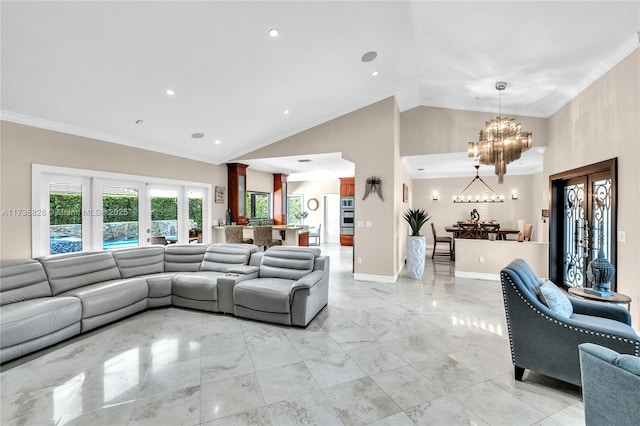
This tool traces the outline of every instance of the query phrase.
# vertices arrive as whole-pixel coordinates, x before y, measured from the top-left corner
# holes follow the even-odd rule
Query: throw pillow
[[[550,280],[547,280],[538,287],[538,298],[542,303],[554,312],[563,317],[569,318],[573,313],[573,307],[568,297]]]

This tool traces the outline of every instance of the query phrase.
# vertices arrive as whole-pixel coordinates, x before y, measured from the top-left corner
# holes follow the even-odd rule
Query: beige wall
[[[341,152],[344,158],[355,163],[355,221],[372,221],[373,228],[357,228],[354,237],[355,257],[361,259],[362,263],[354,265],[354,272],[360,276],[393,277],[396,271],[397,261],[397,228],[388,224],[396,223],[395,191],[394,184],[396,163],[395,159],[396,121],[397,108],[394,98],[388,98],[361,109],[337,118],[242,156],[235,161],[284,156],[324,153]],[[385,201],[374,194],[363,200],[366,179],[372,176],[380,177],[382,184],[382,191]]]
[[[499,194],[504,194],[505,198],[503,203],[453,203],[453,197],[462,191],[472,178],[418,179],[413,181],[413,208],[423,208],[429,211],[432,217],[431,221],[436,227],[438,235],[445,235],[444,227],[449,226],[461,220],[469,220],[471,209],[475,209],[479,212],[481,221],[496,219],[504,228],[517,228],[517,219],[524,219],[526,223],[534,224],[534,240],[542,241],[536,230],[543,226],[536,200],[541,196],[535,190],[534,182],[542,173],[535,175],[505,175],[504,184],[498,185],[496,176],[487,176],[482,178]],[[485,192],[480,190],[484,187],[476,181],[465,194],[482,196]],[[427,236],[427,244],[434,244],[429,224],[428,229],[423,232]],[[518,194],[518,200],[512,200],[510,194],[515,190]],[[431,196],[435,192],[439,194],[439,200],[433,200]],[[513,259],[505,259],[503,267]]]
[[[8,122],[2,121],[0,149],[1,159],[0,207],[4,209],[23,208],[31,208],[31,164],[38,164],[173,179],[207,183],[212,185],[212,189],[216,186],[227,186],[227,177],[226,166],[218,166],[164,154],[52,131]],[[1,218],[0,233],[0,259],[31,258],[31,219],[27,217],[11,217],[5,216]],[[212,218],[225,217],[226,204],[215,204],[212,198]]]
[[[485,122],[495,118],[496,113],[470,111],[422,106],[402,112],[400,119],[402,141],[400,155],[405,156],[459,152],[466,152],[469,141],[477,141],[479,131]],[[528,117],[517,115],[517,121],[521,123],[524,130],[533,132],[534,146],[547,146],[547,118]],[[506,96],[503,100],[503,104],[507,105]]]
[[[295,182],[289,182],[288,191],[288,195],[302,195],[304,202],[304,210],[308,212],[309,216],[305,220],[305,225],[315,226],[321,223],[325,228],[324,219],[324,199],[323,195],[328,194],[340,194],[340,182],[337,178],[332,180],[305,181]],[[314,211],[310,211],[307,207],[307,202],[312,198],[317,199],[319,204],[318,209]]]
[[[586,89],[549,119],[549,149],[545,156],[544,173],[547,180],[549,175],[616,157],[618,158],[618,230],[626,233],[626,242],[618,242],[617,281],[619,291],[633,297],[631,308],[635,329],[640,328],[640,224],[638,217],[640,206],[640,118],[640,49],[637,49],[616,66]]]

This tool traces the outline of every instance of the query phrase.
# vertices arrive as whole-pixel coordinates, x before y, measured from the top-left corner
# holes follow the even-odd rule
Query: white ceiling
[[[2,92],[2,119],[48,128],[218,164],[378,100],[395,94],[401,111],[422,105],[496,112],[495,80],[510,82],[502,98],[504,113],[547,117],[637,46],[640,27],[640,1],[558,1],[462,2],[452,1],[258,2],[177,2],[23,2],[1,1]],[[372,49],[379,53],[374,62],[362,63],[361,56]],[[270,28],[280,29],[279,38],[268,37]],[[201,140],[189,137],[196,131],[206,134]],[[168,87],[176,91],[174,97],[164,94]],[[277,160],[269,159],[269,168],[278,166]],[[409,165],[419,165],[419,159],[408,159]],[[288,167],[285,158],[280,173]]]

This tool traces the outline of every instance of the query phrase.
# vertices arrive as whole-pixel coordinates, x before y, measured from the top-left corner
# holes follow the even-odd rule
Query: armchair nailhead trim
[[[572,330],[591,335],[608,338],[626,343],[631,343],[634,347],[634,356],[640,356],[640,341],[598,332],[577,327],[567,324],[549,316],[542,312],[530,303],[520,292],[511,278],[505,273],[501,271],[503,297],[505,305],[505,310],[509,335],[512,359],[515,365],[515,355],[513,349],[512,333],[507,305],[506,290],[504,283],[505,279],[520,298],[520,299],[536,313],[546,319],[556,324]]]

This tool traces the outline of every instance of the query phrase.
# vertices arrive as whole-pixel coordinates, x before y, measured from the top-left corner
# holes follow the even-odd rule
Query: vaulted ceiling
[[[402,111],[421,105],[497,112],[495,80],[509,81],[509,88],[503,95],[503,112],[547,118],[637,45],[640,26],[640,1],[513,1],[507,2],[459,1],[249,2],[242,1],[158,2],[1,2],[2,35],[2,115],[4,119],[219,164],[310,127],[394,94]],[[362,62],[362,55],[373,50],[378,53],[374,61]],[[278,37],[269,36],[270,29],[278,29]]]

